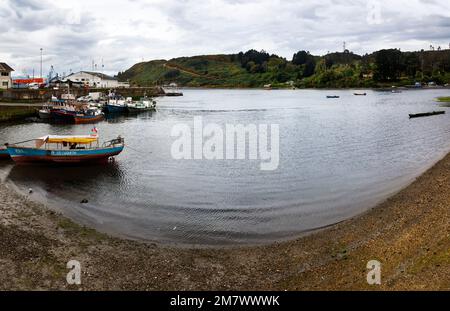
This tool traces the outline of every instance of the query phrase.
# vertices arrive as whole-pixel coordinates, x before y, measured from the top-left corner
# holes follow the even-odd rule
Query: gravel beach
[[[0,290],[320,290],[450,290],[450,154],[438,163],[405,189],[371,210],[354,218],[293,241],[278,243],[266,246],[214,249],[191,249],[159,246],[110,237],[91,229],[80,226],[43,205],[32,201],[33,194],[26,196],[19,195],[4,184],[0,184]],[[67,261],[75,259],[81,262],[81,285],[70,285],[66,284]],[[378,260],[381,264],[381,285],[368,285],[366,279],[368,271],[366,265],[369,260]]]

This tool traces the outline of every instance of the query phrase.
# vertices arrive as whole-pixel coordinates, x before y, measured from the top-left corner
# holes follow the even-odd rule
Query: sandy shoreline
[[[245,247],[230,249],[184,249],[165,247],[109,237],[94,230],[79,226],[66,218],[0,184],[0,290],[31,289],[132,290],[295,290],[336,289],[429,290],[433,289],[450,290],[450,153],[405,189],[366,213],[295,241],[278,243],[267,246]],[[72,259],[80,260],[82,268],[82,284],[77,286],[66,284],[66,263]],[[366,281],[367,262],[374,259],[382,263],[382,284],[369,286]]]

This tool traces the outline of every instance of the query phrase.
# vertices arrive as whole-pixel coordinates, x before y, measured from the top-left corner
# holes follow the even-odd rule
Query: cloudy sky
[[[449,49],[450,37],[450,0],[327,0],[318,1],[308,0],[73,0],[0,0],[0,62],[6,62],[16,69],[15,75],[30,74],[34,68],[37,76],[40,69],[40,48],[43,47],[44,73],[48,73],[51,64],[58,73],[92,69],[92,61],[101,70],[102,58],[105,73],[114,74],[144,60],[165,59],[181,56],[221,53],[234,53],[252,48],[265,50],[291,59],[294,52],[304,49],[316,54],[323,54],[332,51],[342,50],[343,41],[347,42],[347,48],[357,53],[371,52],[382,48],[397,47],[403,50],[419,50],[433,45]]]

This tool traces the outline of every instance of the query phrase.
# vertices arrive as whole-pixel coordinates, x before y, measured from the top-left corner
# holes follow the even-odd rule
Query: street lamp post
[[[40,48],[41,55],[40,70],[40,76],[42,79],[43,75],[43,48]]]

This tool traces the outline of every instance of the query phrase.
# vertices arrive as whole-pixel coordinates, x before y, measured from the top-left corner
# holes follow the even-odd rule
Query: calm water
[[[101,137],[106,140],[121,134],[129,147],[117,158],[115,163],[104,166],[74,167],[15,166],[8,162],[0,164],[1,177],[21,190],[34,189],[32,196],[62,210],[65,214],[84,224],[118,235],[166,243],[209,245],[229,245],[263,243],[295,237],[303,232],[335,223],[364,211],[406,185],[450,150],[450,114],[432,117],[409,120],[408,114],[439,109],[432,99],[437,96],[448,95],[448,90],[409,91],[398,94],[368,91],[366,97],[353,96],[350,91],[276,90],[184,90],[185,97],[158,99],[159,111],[138,116],[111,119],[97,124]],[[180,123],[192,123],[193,116],[203,116],[203,122],[246,124],[275,123],[280,125],[280,166],[276,171],[260,171],[260,161],[227,160],[219,161],[172,160],[170,149],[174,138],[169,136],[173,125]],[[0,128],[0,140],[12,142],[48,134],[89,134],[92,125],[56,125],[28,123]],[[326,95],[340,94],[341,99],[325,99]],[[85,198],[89,200],[88,204],[78,203]]]

